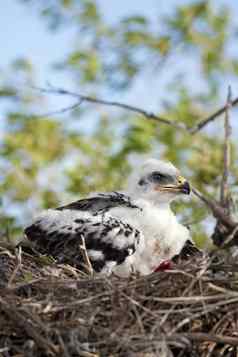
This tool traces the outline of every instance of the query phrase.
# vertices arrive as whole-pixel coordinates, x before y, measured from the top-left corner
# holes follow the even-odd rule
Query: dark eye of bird
[[[157,172],[152,172],[151,177],[153,180],[158,181],[165,177],[164,175],[159,172],[155,171]]]
[[[160,181],[166,178],[167,177],[159,172],[153,172],[151,175],[151,179],[154,181]]]

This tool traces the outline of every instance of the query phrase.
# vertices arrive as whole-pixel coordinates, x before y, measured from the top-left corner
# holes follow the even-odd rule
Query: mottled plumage
[[[60,262],[64,262],[75,265],[79,268],[83,268],[84,263],[80,246],[82,242],[81,238],[84,237],[86,243],[87,253],[90,260],[95,271],[109,273],[114,265],[123,263],[126,258],[134,253],[139,242],[140,236],[140,232],[132,226],[126,222],[111,216],[109,213],[110,209],[117,207],[127,207],[133,210],[141,210],[137,206],[132,204],[129,197],[120,193],[114,192],[107,194],[99,194],[91,198],[80,200],[65,206],[53,210],[49,210],[41,214],[33,224],[25,229],[25,234],[34,244],[36,249],[42,253],[49,253],[53,256]]]
[[[189,194],[190,190],[189,185],[179,174],[178,170],[170,163],[150,159],[132,174],[128,184],[126,194],[117,192],[96,194],[92,196],[55,209],[48,210],[39,215],[33,223],[25,229],[26,236],[34,245],[35,249],[42,253],[50,254],[60,262],[68,263],[82,269],[85,263],[82,252],[82,243],[85,242],[88,256],[94,270],[99,273],[108,274],[114,273],[123,276],[128,276],[132,271],[144,275],[151,273],[164,261],[169,260],[178,255],[189,242],[193,245],[188,229],[179,223],[170,208],[170,202],[179,194]]]

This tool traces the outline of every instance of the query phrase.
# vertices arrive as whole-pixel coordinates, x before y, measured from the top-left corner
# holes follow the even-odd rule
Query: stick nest
[[[81,356],[90,357],[97,356],[148,357],[157,356],[166,357],[179,356],[200,357],[217,356],[236,357],[238,352],[238,264],[220,256],[192,258],[192,261],[181,262],[171,271],[154,273],[144,277],[133,276],[129,279],[124,279],[114,276],[107,278],[88,276],[70,266],[57,264],[47,257],[39,256],[3,247],[0,250],[0,356],[6,357],[15,356]]]

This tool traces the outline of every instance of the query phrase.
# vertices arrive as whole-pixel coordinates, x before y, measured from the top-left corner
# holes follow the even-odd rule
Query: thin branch
[[[227,344],[233,346],[238,346],[238,338],[236,337],[234,337],[219,335],[207,333],[194,332],[196,333],[190,332],[184,332],[186,333],[176,334],[175,334],[170,337],[175,337],[180,338],[183,336],[195,341],[201,341],[199,342],[206,341],[210,341],[218,343]]]
[[[17,257],[16,255],[17,261],[17,262],[12,274],[11,275],[8,282],[8,288],[11,287],[12,284],[21,266],[22,262],[22,249],[20,245],[18,248]]]
[[[201,192],[194,188],[192,188],[192,192],[202,201],[206,204],[206,205],[212,212],[214,216],[218,220],[226,226],[231,228],[234,229],[236,228],[237,224],[230,216],[226,214],[223,207],[216,201],[215,200],[203,195]]]
[[[73,92],[60,88],[55,88],[51,86],[49,89],[37,87],[33,87],[38,90],[39,90],[43,93],[47,93],[61,95],[65,95],[73,97],[79,100],[73,106],[73,108],[80,106],[84,102],[114,107],[116,107],[136,113],[141,115],[148,119],[156,121],[173,127],[180,130],[188,130],[185,124],[176,122],[147,111],[141,108],[123,103],[115,101],[111,101],[85,95]],[[67,107],[54,112],[58,114],[65,112],[72,109],[71,107]]]
[[[171,336],[178,331],[181,330],[182,327],[189,324],[191,321],[195,321],[196,319],[201,317],[209,312],[213,312],[213,311],[217,310],[218,306],[222,306],[226,305],[227,306],[230,304],[236,303],[238,300],[235,296],[234,298],[222,300],[216,303],[210,304],[212,305],[205,310],[203,308],[202,310],[190,315],[191,316],[186,317],[177,324],[172,330],[169,335]]]
[[[1,298],[0,299],[0,304],[4,311],[4,312],[8,317],[10,321],[13,321],[16,326],[22,329],[28,337],[32,338],[36,344],[37,345],[38,345],[40,349],[44,348],[49,351],[50,354],[54,356],[59,355],[59,351],[57,346],[56,346],[50,341],[45,338],[41,330],[34,328],[33,322],[29,316],[23,316],[25,315],[18,308],[17,310],[15,304],[14,306],[10,304],[6,301]],[[26,311],[25,314],[26,315]]]
[[[220,245],[220,242],[223,248],[227,246],[237,237],[238,227],[238,223],[233,220],[230,214],[230,202],[229,187],[228,183],[230,167],[230,145],[231,128],[229,120],[229,114],[232,107],[234,105],[237,103],[237,99],[232,101],[231,97],[232,95],[230,86],[228,92],[226,105],[219,111],[215,114],[219,115],[223,112],[225,113],[224,124],[224,137],[223,160],[223,171],[221,183],[220,196],[220,202],[218,202],[205,196],[195,189],[193,189],[194,194],[198,197],[209,207],[217,221],[214,233],[212,236],[212,238],[215,244]],[[229,234],[226,240],[226,231]],[[214,114],[209,120],[213,118],[214,120]],[[204,120],[202,125],[206,123]]]
[[[83,235],[81,235],[81,243],[79,247],[82,254],[83,259],[85,264],[84,264],[88,274],[91,276],[93,276],[93,270],[90,260],[88,256],[87,250],[85,242],[85,239]]]
[[[207,262],[205,259],[205,265],[201,267],[201,269],[196,276],[192,279],[190,283],[183,292],[182,295],[182,297],[184,297],[191,291],[194,286],[201,278],[208,269],[210,262]],[[178,303],[171,307],[171,308],[168,313],[163,316],[163,318],[160,323],[160,327],[162,327],[165,323],[169,316],[175,309],[178,304]],[[176,331],[173,330],[171,333]],[[154,330],[154,327],[153,328]]]
[[[231,101],[232,96],[231,87],[229,86],[228,90],[227,101],[225,110],[224,127],[224,146],[223,159],[224,165],[223,170],[223,174],[221,182],[221,188],[220,197],[221,205],[224,207],[227,212],[228,215],[230,210],[229,207],[229,191],[228,182],[230,167],[230,143],[231,127],[229,121],[229,112],[232,106],[232,99]]]
[[[222,244],[223,248],[227,247],[230,242],[236,237],[238,230],[238,223],[233,220],[231,216],[229,211],[218,202],[215,200],[203,195],[203,194],[194,188],[192,188],[192,192],[211,210],[213,215],[217,220],[217,222],[221,223],[231,231],[231,232],[227,237]]]
[[[37,117],[48,117],[56,115],[59,115],[67,112],[72,111],[77,108],[82,104],[82,100],[78,100],[78,101],[71,105],[67,107],[62,108],[54,111],[47,112],[43,114],[35,115]]]
[[[226,104],[215,112],[206,118],[202,120],[197,124],[196,124],[194,128],[192,128],[189,130],[191,134],[195,134],[202,129],[211,122],[215,120],[218,117],[224,113],[227,109],[227,104]],[[231,101],[230,106],[233,107],[237,105],[238,103],[238,97]]]
[[[116,101],[105,100],[100,98],[84,95],[61,88],[57,88],[49,84],[49,88],[33,87],[35,89],[44,93],[59,95],[64,95],[73,97],[77,99],[77,102],[71,106],[57,110],[57,111],[50,113],[47,115],[57,114],[61,114],[65,112],[69,111],[78,107],[85,102],[102,105],[116,107],[133,112],[139,114],[148,119],[156,121],[166,125],[168,125],[177,129],[185,131],[193,135],[195,134],[226,111],[227,104],[206,118],[202,120],[197,124],[193,127],[190,128],[183,123],[179,123],[173,120],[168,119],[155,114],[138,107]],[[232,107],[238,104],[238,97],[229,103],[231,107]]]

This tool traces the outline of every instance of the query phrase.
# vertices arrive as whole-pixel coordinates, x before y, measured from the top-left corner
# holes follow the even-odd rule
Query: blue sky
[[[39,75],[43,78],[48,75],[48,65],[61,56],[67,53],[67,44],[72,35],[72,31],[69,30],[58,33],[48,32],[43,22],[34,11],[32,7],[28,6],[24,6],[17,0],[6,1],[0,12],[0,27],[3,29],[0,32],[0,38],[1,44],[4,44],[4,52],[0,59],[0,65],[6,65],[12,60],[17,57],[23,56],[30,57],[33,63],[38,64]],[[144,13],[155,17],[158,12],[158,2],[155,0],[139,1],[135,0],[125,1],[127,0],[120,1],[112,0],[108,7],[108,0],[99,0],[98,2],[101,6],[102,11],[108,21],[116,19],[121,16],[132,13],[135,9],[140,13]],[[161,12],[167,12],[166,1],[160,1],[159,7]],[[178,2],[174,0],[170,0],[170,6]],[[189,1],[183,1],[184,3]]]
[[[27,57],[31,59],[32,63],[36,64],[39,77],[40,80],[48,80],[48,77],[51,73],[50,64],[67,54],[68,46],[73,39],[73,30],[64,30],[56,33],[48,31],[44,22],[30,6],[24,6],[16,0],[5,1],[4,7],[0,13],[0,27],[5,30],[0,32],[0,43],[4,44],[4,49],[3,56],[0,57],[0,65],[3,66],[8,64],[17,57]],[[112,1],[109,3],[113,6],[108,6],[108,0],[101,0],[97,2],[102,6],[102,10],[108,20],[116,19],[123,15],[130,14],[136,8],[140,12],[145,12],[153,17],[156,1],[150,0],[146,1],[146,7],[144,1],[140,2],[134,0],[130,1]]]

